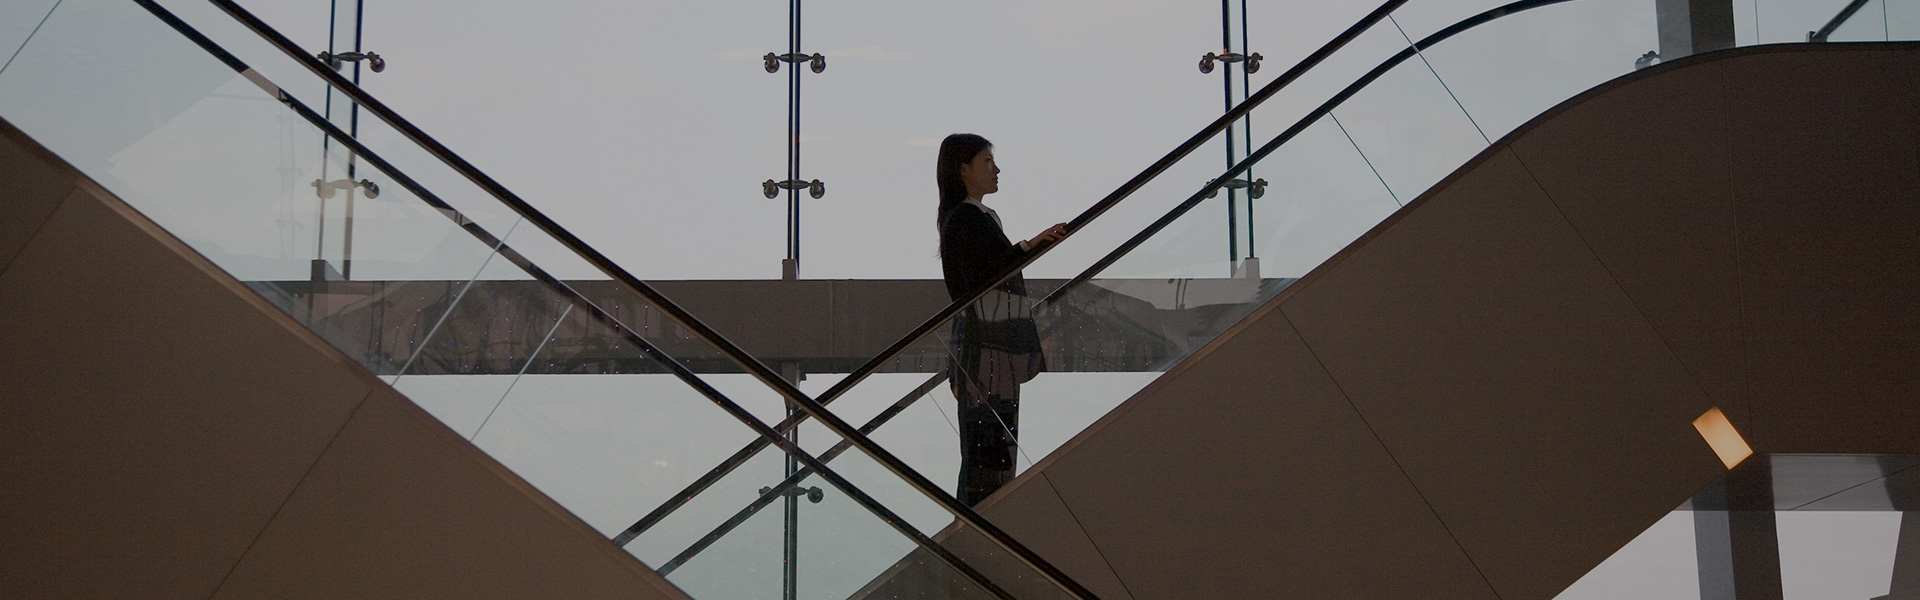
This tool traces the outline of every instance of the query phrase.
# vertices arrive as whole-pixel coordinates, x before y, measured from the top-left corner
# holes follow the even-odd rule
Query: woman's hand
[[[1025,245],[1030,249],[1039,247],[1045,244],[1050,244],[1055,243],[1065,238],[1068,234],[1066,224],[1064,223],[1059,223],[1042,232],[1030,240],[1026,241]]]

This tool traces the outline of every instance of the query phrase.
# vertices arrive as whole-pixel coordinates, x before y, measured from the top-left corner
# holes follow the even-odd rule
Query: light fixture
[[[1752,450],[1720,409],[1714,407],[1691,422],[1727,468],[1731,469],[1753,454]]]

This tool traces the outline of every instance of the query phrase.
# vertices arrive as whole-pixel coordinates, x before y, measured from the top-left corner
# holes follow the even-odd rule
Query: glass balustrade
[[[935,324],[849,377],[838,377],[817,397],[848,422],[865,424],[870,436],[927,477],[958,494],[963,422],[954,390],[1007,376],[965,339],[986,336],[966,316],[1031,312],[1041,341],[1044,370],[1021,387],[1017,423],[1002,417],[997,426],[1018,441],[1014,459],[1021,470],[1030,468],[1152,382],[1493,144],[1541,113],[1589,89],[1659,62],[1647,56],[1659,47],[1654,4],[1630,0],[1547,0],[1499,5],[1479,14],[1414,2],[1367,30],[1254,113],[1256,139],[1272,147],[1234,176],[1255,173],[1269,182],[1238,232],[1241,257],[1258,257],[1257,273],[1226,253],[1226,195],[1217,189],[1180,192],[1164,200],[1145,188],[1121,205],[1172,206],[1103,257],[1044,255],[1025,271],[1056,272],[1090,264],[1065,282],[1035,283],[1024,307],[1019,298],[993,293]],[[888,372],[924,368],[929,361],[948,364],[956,378]],[[1817,29],[1835,14],[1822,7],[1793,22]],[[801,437],[823,441],[809,449],[824,453],[832,438],[818,431]],[[1324,92],[1320,103],[1302,109],[1308,90]],[[1346,72],[1345,86],[1327,85],[1330,72]],[[1300,116],[1284,123],[1272,117],[1290,111]]]
[[[158,3],[121,0],[68,0],[54,5],[5,9],[37,24],[31,31],[0,30],[13,45],[0,76],[0,115],[373,373],[382,376],[451,427],[590,525],[613,536],[629,526],[633,514],[664,501],[733,449],[772,431],[761,422],[785,417],[783,394],[744,375],[697,376],[730,356],[635,288],[571,284],[555,274],[589,273],[599,268],[484,185],[368,112],[359,118],[378,150],[332,125],[331,112],[353,110],[330,83],[225,15],[188,2],[173,2],[192,23]],[[994,597],[997,587],[834,471],[808,472],[791,504],[809,515],[808,535],[789,537],[779,514],[746,521],[739,536],[713,544],[708,560],[679,562],[669,578],[697,597],[767,596],[794,585],[808,597],[847,597],[916,549],[938,560],[921,573],[926,584],[963,597]],[[813,459],[796,450],[758,455],[706,492],[749,500]],[[688,524],[720,513],[689,510],[627,548],[651,565],[666,565],[706,528]],[[899,487],[891,472],[868,470],[859,477]]]

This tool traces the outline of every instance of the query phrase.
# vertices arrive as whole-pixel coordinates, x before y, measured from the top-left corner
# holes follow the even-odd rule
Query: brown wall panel
[[[223,285],[178,254],[179,246],[156,239],[127,219],[128,210],[87,182],[70,196],[0,279],[0,381],[6,381],[0,407],[0,465],[5,483],[0,509],[0,596],[13,598],[96,597],[206,598],[229,571],[358,403],[377,382],[327,348],[291,335],[237,285]]]
[[[1651,77],[1588,99],[1543,122],[1512,143],[1512,151],[1708,395],[1739,427],[1748,425],[1746,400],[1740,385],[1738,269],[1727,138],[1727,108],[1719,62],[1690,67],[1683,76]]]
[[[4,271],[14,257],[72,190],[79,175],[64,165],[52,160],[45,151],[8,123],[0,119],[0,175],[0,221],[0,273]]]
[[[1915,310],[1920,310],[1915,181],[1920,181],[1916,52],[1910,45],[1753,48],[1700,56],[1608,83],[1524,126],[1065,446],[1022,478],[1049,480],[1135,598],[1469,596],[1468,586],[1407,591],[1357,576],[1404,577],[1404,563],[1391,553],[1419,546],[1427,557],[1462,554],[1504,599],[1549,599],[1725,470],[1689,422],[1710,406],[1721,405],[1762,451],[1914,452]],[[1377,536],[1356,528],[1328,538],[1302,534],[1405,517],[1408,484],[1412,505],[1432,513]],[[1427,528],[1440,524],[1447,544],[1428,545]],[[1314,369],[1296,369],[1296,355],[1311,357]]]
[[[1559,591],[1720,473],[1722,468],[1690,423],[1710,406],[1703,394],[1515,158],[1499,151],[1409,209],[1404,217],[1283,303],[1280,310],[1299,327],[1302,336],[1502,597],[1545,598]]]
[[[1302,598],[1493,598],[1490,589],[1284,318],[1275,311],[1214,349],[1208,359],[1188,362],[1106,422],[1099,435],[1081,439],[1080,446],[1040,468],[1136,599],[1293,597]]]
[[[0,148],[0,173],[25,178],[19,189],[68,188],[0,277],[0,595],[2,598],[64,598],[352,597],[576,597],[685,598],[678,591],[259,297],[134,211],[43,151]],[[7,208],[29,213],[21,196],[6,196]],[[31,144],[19,136],[0,136],[0,141]]]
[[[1914,52],[1858,51],[1855,60],[1832,60],[1830,52],[1767,55],[1767,60],[1727,61],[1732,161],[1732,181],[1739,222],[1745,326],[1747,392],[1759,417],[1754,434],[1762,451],[1920,453],[1920,347],[1920,192],[1920,114],[1920,57]]]
[[[517,479],[398,393],[384,387],[376,390],[327,450],[214,598],[471,598],[673,598],[681,595],[650,571]]]

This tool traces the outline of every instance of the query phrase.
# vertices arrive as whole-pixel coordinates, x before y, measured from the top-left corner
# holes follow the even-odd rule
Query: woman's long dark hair
[[[974,160],[981,152],[991,148],[992,144],[982,136],[969,133],[958,133],[947,136],[942,142],[938,154],[936,176],[939,194],[939,204],[936,223],[943,224],[948,214],[967,199],[967,190],[960,174],[961,166]]]

